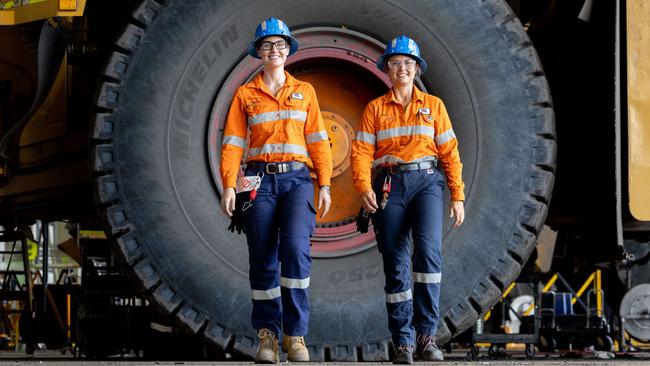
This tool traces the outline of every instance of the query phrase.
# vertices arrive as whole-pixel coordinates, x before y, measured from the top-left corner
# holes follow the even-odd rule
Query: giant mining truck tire
[[[287,70],[315,86],[335,152],[335,176],[333,184],[333,211],[329,219],[321,220],[313,238],[313,269],[310,288],[311,318],[307,341],[313,360],[386,360],[389,347],[381,262],[372,234],[358,235],[351,220],[361,204],[352,188],[348,158],[350,141],[365,103],[387,91],[388,79],[373,66],[386,41],[404,33],[417,40],[430,68],[417,85],[444,100],[459,140],[466,188],[466,222],[460,229],[452,229],[448,220],[444,222],[443,269],[438,339],[441,344],[471,326],[499,297],[503,289],[515,279],[535,245],[537,235],[545,219],[554,178],[556,148],[551,97],[539,60],[518,19],[504,2],[495,0],[385,1],[330,0],[326,1],[146,1],[135,9],[106,64],[97,96],[91,157],[97,204],[106,226],[137,285],[158,308],[192,333],[201,333],[228,352],[254,355],[257,337],[250,324],[251,308],[246,239],[226,231],[229,221],[219,208],[222,185],[218,173],[222,128],[235,89],[260,70],[261,64],[244,54],[257,24],[272,15],[287,21],[302,47],[288,60]]]

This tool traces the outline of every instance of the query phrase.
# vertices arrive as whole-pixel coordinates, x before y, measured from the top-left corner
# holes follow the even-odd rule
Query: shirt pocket
[[[246,112],[249,116],[253,116],[259,113],[260,108],[262,103],[260,98],[249,98],[245,100],[244,104],[244,108]]]
[[[418,119],[420,123],[426,125],[434,127],[435,118],[430,114],[418,114]]]
[[[391,128],[398,127],[396,124],[396,120],[394,116],[390,115],[379,115],[377,119],[377,130],[386,130]]]
[[[287,107],[287,109],[294,110],[306,111],[307,107],[307,102],[304,100],[289,97],[285,103],[285,107]]]
[[[429,141],[433,142],[435,137],[435,127],[434,123],[435,119],[432,115],[419,114],[417,118],[417,124],[419,129],[416,140],[421,141]]]

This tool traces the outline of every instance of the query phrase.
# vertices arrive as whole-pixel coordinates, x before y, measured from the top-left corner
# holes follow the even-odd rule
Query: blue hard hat
[[[424,73],[427,68],[427,64],[425,60],[421,58],[419,48],[416,42],[412,39],[404,35],[401,35],[394,39],[387,44],[384,54],[377,60],[376,65],[380,70],[384,71],[385,69],[387,59],[394,55],[405,55],[415,59],[420,66],[421,71]]]
[[[271,36],[278,36],[286,38],[290,43],[289,55],[294,54],[297,50],[299,45],[297,40],[291,36],[289,28],[283,21],[273,17],[268,18],[270,19],[265,20],[258,25],[255,32],[255,39],[249,44],[248,51],[248,55],[260,59],[256,51],[256,43],[262,39]]]

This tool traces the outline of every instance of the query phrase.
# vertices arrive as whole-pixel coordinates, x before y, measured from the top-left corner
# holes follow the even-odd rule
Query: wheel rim
[[[301,46],[298,52],[287,59],[286,70],[301,80],[310,82],[317,91],[318,99],[333,152],[334,168],[332,178],[332,206],[326,218],[317,217],[317,226],[312,239],[312,256],[318,258],[329,258],[350,255],[369,249],[376,245],[372,230],[364,234],[357,233],[354,220],[362,204],[353,185],[349,159],[352,140],[363,110],[369,101],[385,93],[390,84],[386,74],[377,69],[375,61],[383,52],[383,43],[364,34],[343,28],[313,27],[295,31],[293,35],[297,38]],[[235,66],[219,89],[213,105],[208,133],[208,147],[211,171],[217,190],[222,193],[223,187],[219,173],[221,142],[225,121],[232,98],[238,87],[252,79],[262,68],[262,62],[245,57]],[[423,85],[417,80],[418,87],[424,89]]]

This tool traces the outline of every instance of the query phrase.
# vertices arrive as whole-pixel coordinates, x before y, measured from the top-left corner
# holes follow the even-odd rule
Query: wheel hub
[[[348,122],[342,117],[333,112],[322,111],[322,113],[326,129],[331,143],[333,159],[333,171],[332,178],[336,178],[345,172],[350,166],[350,162],[351,142],[354,137],[354,130]]]
[[[317,217],[317,227],[312,238],[312,257],[338,257],[357,253],[375,246],[373,231],[363,234],[357,232],[354,220],[362,204],[353,184],[350,163],[351,142],[366,104],[386,91],[389,85],[388,76],[376,68],[375,61],[383,52],[384,47],[382,43],[363,34],[345,28],[314,27],[295,31],[293,35],[301,43],[301,48],[287,60],[286,69],[299,79],[311,83],[317,92],[317,97],[333,153],[333,168],[331,192],[332,205],[326,218]],[[218,190],[222,192],[222,183],[219,175],[220,147],[225,121],[231,101],[237,87],[251,80],[262,68],[262,62],[245,57],[232,71],[221,86],[214,103],[208,139],[212,174]],[[317,186],[315,202],[318,196]]]

